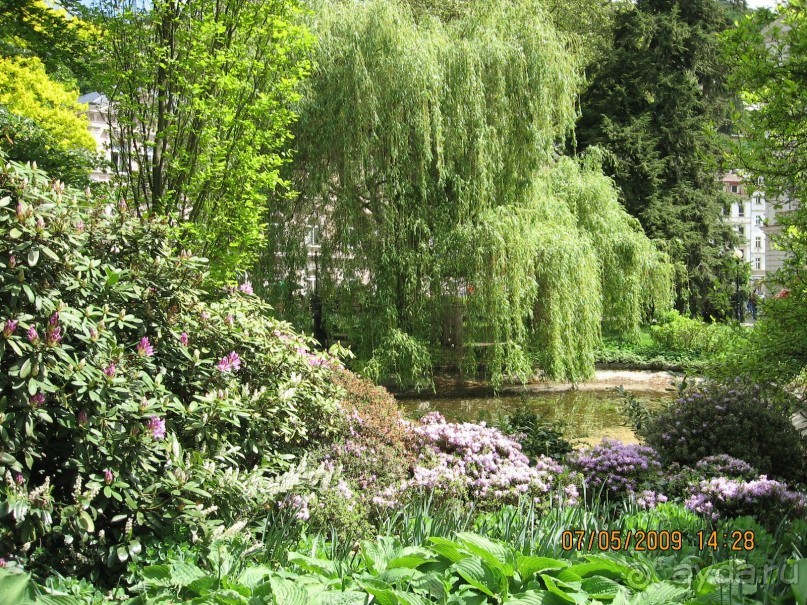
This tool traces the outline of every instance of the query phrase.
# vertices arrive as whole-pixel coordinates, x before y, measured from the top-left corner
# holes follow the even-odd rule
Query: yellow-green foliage
[[[86,108],[77,103],[78,91],[51,79],[46,72],[44,65],[38,58],[0,57],[0,104],[6,105],[11,112],[30,119],[54,137],[62,149],[84,149],[88,151],[95,151],[95,143],[88,129],[88,121],[84,112]]]
[[[463,344],[463,364],[470,368],[483,364],[495,384],[509,375],[527,375],[535,360],[550,377],[578,380],[591,374],[602,321],[632,334],[648,305],[664,305],[669,292],[663,258],[618,203],[614,187],[597,166],[596,156],[582,165],[572,159],[555,159],[554,144],[568,134],[574,123],[576,94],[583,80],[567,39],[554,30],[543,11],[530,0],[497,1],[470,2],[466,14],[444,21],[426,14],[415,19],[410,8],[390,1],[326,2],[316,13],[317,67],[306,93],[296,134],[297,156],[290,176],[301,197],[275,203],[277,214],[264,270],[287,273],[286,283],[296,284],[309,259],[301,252],[306,224],[314,217],[325,225],[319,235],[317,284],[327,330],[348,335],[361,357],[402,361],[400,357],[380,353],[396,330],[433,345]],[[448,344],[446,324],[454,322],[456,337]],[[401,376],[401,368],[389,366],[376,371]]]

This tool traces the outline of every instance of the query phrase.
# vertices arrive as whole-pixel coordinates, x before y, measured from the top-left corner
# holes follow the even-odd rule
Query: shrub
[[[389,490],[377,499],[377,505],[393,506],[407,493],[418,489],[435,490],[450,498],[470,499],[482,507],[517,501],[524,494],[538,501],[544,502],[550,493],[559,488],[564,488],[567,500],[574,501],[578,493],[573,481],[559,464],[547,457],[540,457],[534,466],[530,466],[529,460],[521,450],[520,444],[497,429],[480,424],[465,423],[461,424],[447,423],[439,413],[433,412],[423,417],[418,424],[412,425],[412,430],[417,439],[418,458],[412,472],[412,478],[398,488]]]
[[[789,421],[790,398],[780,392],[744,382],[739,379],[726,383],[711,382],[700,384],[683,397],[671,403],[647,423],[639,434],[658,451],[665,463],[677,463],[690,466],[707,457],[723,454],[743,460],[766,475],[791,480],[798,480],[804,477],[805,457],[804,442]]]
[[[633,444],[624,444],[616,440],[604,439],[598,445],[575,452],[568,459],[570,467],[581,472],[591,495],[609,499],[630,496],[641,498],[645,502],[664,502],[652,490],[659,480],[661,465],[656,452],[650,447]]]
[[[126,209],[125,202],[65,188],[38,170],[6,162],[0,169],[0,411],[3,419],[0,434],[0,550],[21,558],[32,543],[40,545],[43,563],[64,571],[97,570],[102,560],[112,566],[140,555],[143,538],[166,536],[176,528],[205,538],[219,525],[235,523],[267,507],[273,494],[262,488],[268,475],[286,467],[288,458],[305,445],[333,434],[338,417],[338,388],[328,377],[339,362],[311,351],[305,341],[268,316],[271,310],[250,293],[248,284],[211,294],[205,291],[205,261],[177,248],[166,220],[150,216],[140,219]]]
[[[670,311],[664,315],[659,324],[651,327],[652,337],[656,344],[665,349],[697,355],[714,356],[726,352],[737,337],[735,330],[729,325],[717,323],[707,323],[699,319],[695,319],[683,316],[676,311]]]
[[[748,481],[718,477],[702,481],[692,488],[690,497],[686,501],[686,506],[691,510],[714,519],[747,515],[752,516],[769,529],[773,529],[786,518],[800,518],[807,508],[807,498],[805,494],[790,490],[786,484],[773,480],[762,475],[757,479]]]
[[[560,423],[548,420],[535,412],[526,405],[521,405],[496,425],[504,433],[517,439],[521,445],[523,453],[528,456],[530,463],[534,464],[542,455],[561,461],[572,449],[571,443],[564,438],[563,427]]]

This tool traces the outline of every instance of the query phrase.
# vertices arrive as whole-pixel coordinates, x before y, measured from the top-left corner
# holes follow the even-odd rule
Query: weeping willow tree
[[[288,317],[308,311],[297,285],[311,275],[316,331],[348,340],[376,377],[393,375],[401,382],[416,383],[440,350],[453,350],[458,363],[471,370],[484,366],[495,383],[510,375],[526,375],[536,362],[548,377],[579,380],[592,374],[594,352],[604,322],[626,333],[636,332],[644,311],[669,299],[669,277],[664,259],[618,203],[611,181],[603,176],[594,157],[582,162],[556,156],[553,144],[568,134],[574,125],[576,94],[582,80],[574,53],[534,2],[470,2],[465,16],[445,21],[420,14],[416,20],[408,6],[385,1],[362,2],[330,2],[318,7],[312,26],[318,38],[315,70],[299,110],[295,156],[287,176],[300,194],[294,199],[275,199],[270,246],[259,267],[271,285],[267,294]]]

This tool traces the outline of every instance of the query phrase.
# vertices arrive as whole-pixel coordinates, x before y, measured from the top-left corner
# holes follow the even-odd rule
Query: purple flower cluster
[[[309,510],[310,496],[306,495],[304,496],[297,494],[289,494],[283,501],[279,503],[279,508],[282,509],[289,508],[295,511],[295,518],[301,521],[308,521],[311,515]]]
[[[5,323],[3,330],[3,335],[5,339],[9,339],[15,331],[18,325],[18,321],[9,319]]]
[[[570,454],[569,463],[572,468],[581,472],[589,489],[596,490],[612,496],[635,493],[641,490],[647,483],[651,483],[660,476],[661,466],[658,455],[653,448],[634,444],[624,444],[616,440],[604,439],[599,445]]]
[[[458,490],[465,491],[475,499],[513,500],[524,494],[540,499],[553,489],[563,468],[551,459],[542,457],[535,466],[530,466],[528,457],[522,453],[520,444],[497,429],[478,424],[466,423],[461,424],[447,423],[439,413],[430,413],[422,418],[420,423],[412,429],[423,449],[409,486],[430,489],[441,488],[451,491]]]
[[[241,360],[239,356],[236,352],[233,351],[222,358],[216,366],[218,370],[224,373],[232,372],[235,373],[241,368]]]
[[[166,427],[164,419],[156,416],[152,416],[148,420],[146,428],[151,432],[152,436],[155,440],[160,440],[165,438],[166,434]]]
[[[635,502],[641,509],[648,509],[655,508],[659,504],[667,502],[668,498],[663,494],[650,490],[644,490],[636,495]]]
[[[245,294],[250,295],[254,294],[254,291],[251,283],[249,280],[245,280],[244,283],[239,286],[239,291]]]
[[[154,355],[154,349],[148,337],[144,335],[136,347],[137,352],[139,356],[145,357],[149,357]]]
[[[106,377],[111,379],[115,377],[116,373],[116,365],[113,363],[111,363],[101,370]]]
[[[715,477],[724,476],[732,478],[745,479],[753,479],[759,475],[758,471],[751,465],[744,461],[725,454],[710,456],[703,459],[696,464],[696,468],[703,476],[710,477]]]
[[[182,332],[179,338],[180,342],[183,347],[187,347],[189,343],[189,337],[187,333],[183,332]]]
[[[727,514],[732,516],[755,515],[766,511],[788,509],[798,515],[803,514],[807,508],[807,496],[802,493],[790,490],[786,484],[775,480],[770,480],[762,474],[757,480],[746,481],[724,477],[717,477],[702,481],[692,488],[690,497],[685,502],[686,507],[693,511],[716,519]]]

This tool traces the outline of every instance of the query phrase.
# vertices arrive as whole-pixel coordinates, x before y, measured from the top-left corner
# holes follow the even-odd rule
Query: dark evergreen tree
[[[650,238],[667,240],[669,253],[677,265],[677,308],[706,317],[730,316],[736,266],[729,253],[734,242],[731,230],[720,221],[728,200],[718,179],[721,131],[726,129],[730,94],[724,84],[717,34],[730,25],[725,7],[714,0],[639,0],[634,7],[623,8],[616,16],[612,51],[606,54],[589,71],[590,86],[581,98],[581,113],[576,132],[578,152],[596,144],[606,150],[606,169],[616,181],[626,209],[639,219]]]

